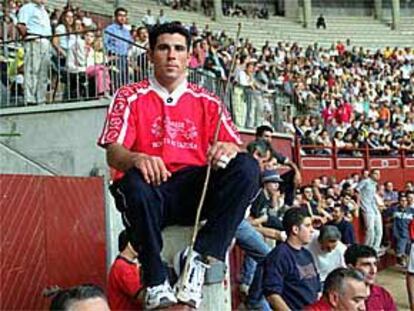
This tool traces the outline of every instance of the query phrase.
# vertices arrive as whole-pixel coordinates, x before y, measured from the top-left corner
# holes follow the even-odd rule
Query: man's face
[[[143,42],[147,41],[148,37],[148,30],[145,28],[141,28],[138,33],[138,39],[142,42]]]
[[[265,169],[270,170],[277,170],[278,166],[276,158],[272,158],[266,163],[265,168]]]
[[[399,202],[399,203],[402,208],[406,208],[408,205],[408,201],[407,197],[404,196],[400,197]]]
[[[277,191],[278,189],[279,191],[279,183],[277,182],[266,182],[264,186],[265,186],[265,189],[272,193]]]
[[[347,278],[343,287],[343,291],[337,292],[329,293],[329,303],[333,306],[332,310],[336,310],[341,311],[345,310],[348,311],[366,311],[365,302],[368,296],[368,289],[367,285],[363,282],[353,279]]]
[[[92,45],[95,39],[95,34],[93,32],[89,32],[85,34],[85,44],[86,42],[89,46]]]
[[[340,207],[334,207],[332,211],[332,217],[335,222],[338,222],[342,220],[343,216],[344,216],[342,211]]]
[[[336,247],[338,243],[338,240],[327,240],[320,242],[320,244],[321,250],[327,253],[329,253],[333,251]]]
[[[270,144],[272,141],[272,132],[270,131],[264,131],[261,137],[259,137],[269,142]]]
[[[116,21],[117,23],[122,25],[126,24],[127,20],[127,12],[123,11],[119,11],[116,16]]]
[[[387,184],[386,182],[385,189],[387,191],[393,191],[393,186],[392,182],[388,182]]]
[[[411,207],[414,206],[414,195],[413,193],[409,193],[407,196],[408,205]]]
[[[380,180],[380,171],[378,170],[374,170],[371,174],[372,179],[377,182]]]
[[[307,245],[311,240],[313,231],[312,221],[310,217],[306,217],[301,225],[299,226],[298,231],[298,237],[300,241],[301,241],[303,245]]]
[[[311,188],[305,188],[304,191],[304,197],[307,201],[311,201],[313,198],[313,192]]]
[[[177,33],[171,34],[166,33],[158,36],[154,50],[151,50],[149,55],[154,65],[154,73],[158,81],[162,83],[165,86],[183,79],[185,78],[187,65],[189,61],[190,55],[187,49],[186,42],[186,38],[182,35]]]
[[[363,273],[366,279],[366,282],[370,285],[374,284],[376,278],[377,272],[377,258],[373,257],[369,257],[365,258],[358,258],[356,264],[354,268],[355,268]]]

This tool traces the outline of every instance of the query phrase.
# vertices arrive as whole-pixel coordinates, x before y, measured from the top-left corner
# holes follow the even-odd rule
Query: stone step
[[[230,278],[229,263],[227,259],[227,271],[225,279],[220,283],[204,285],[203,290],[203,300],[199,310],[210,311],[231,311],[231,289]],[[192,237],[193,227],[172,226],[166,228],[163,232],[163,237],[164,245],[162,253],[163,259],[165,259],[169,265],[172,265],[175,254],[184,249],[189,245]]]

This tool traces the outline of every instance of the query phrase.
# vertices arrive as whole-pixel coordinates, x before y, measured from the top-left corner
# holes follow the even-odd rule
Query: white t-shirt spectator
[[[320,244],[318,240],[319,235],[319,231],[315,230],[312,240],[306,247],[311,253],[314,259],[315,264],[319,272],[321,281],[324,282],[328,274],[335,269],[341,267],[346,267],[344,259],[344,254],[347,247],[339,240],[335,249],[330,252],[326,252],[321,249]]]
[[[142,23],[145,25],[152,26],[156,24],[156,18],[154,16],[150,15],[148,15],[146,14],[142,19]]]

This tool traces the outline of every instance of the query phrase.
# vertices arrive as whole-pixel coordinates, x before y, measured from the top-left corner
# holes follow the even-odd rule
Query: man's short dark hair
[[[116,8],[114,12],[114,16],[116,16],[121,12],[123,12],[128,13],[127,9],[126,9],[122,7],[117,7],[119,8]]]
[[[140,27],[136,28],[137,33],[141,32],[143,30],[147,30],[147,27],[143,26],[138,26]]]
[[[267,125],[261,125],[256,128],[256,132],[255,136],[259,138],[263,136],[264,132],[269,131],[272,133],[273,133],[273,131],[272,127],[271,127]]]
[[[324,225],[320,230],[319,236],[318,239],[319,242],[328,241],[333,241],[333,240],[337,241],[341,239],[341,234],[339,230],[336,226],[330,225]]]
[[[247,145],[247,150],[252,156],[254,152],[258,152],[260,157],[265,157],[269,151],[272,152],[273,150],[269,142],[263,139],[259,139],[253,141]]]
[[[50,310],[55,310],[64,311],[69,310],[72,305],[77,302],[88,299],[93,298],[101,298],[107,300],[103,290],[99,286],[92,284],[85,284],[77,286],[66,289],[59,289],[55,296],[52,299],[50,307]]]
[[[349,268],[345,268],[341,267],[336,269],[329,273],[324,283],[323,293],[325,296],[329,293],[333,291],[340,292],[338,293],[343,293],[346,285],[345,282],[346,279],[353,279],[360,282],[365,282],[364,274],[355,269]]]
[[[118,237],[118,248],[119,252],[120,252],[124,251],[127,246],[129,242],[129,238],[128,237],[127,232],[128,231],[124,230],[122,231],[121,231]]]
[[[169,22],[171,23],[166,23],[159,25],[157,25],[151,28],[149,34],[149,41],[150,49],[153,51],[156,45],[157,40],[160,35],[165,34],[173,34],[177,33],[182,35],[185,37],[186,41],[187,50],[189,51],[190,50],[191,42],[191,36],[188,30],[179,23],[177,22]]]
[[[291,233],[293,226],[299,226],[303,224],[305,218],[310,217],[307,211],[301,208],[292,208],[288,210],[287,210],[283,218],[283,227],[287,234],[288,236]]]
[[[377,254],[375,250],[371,247],[366,245],[354,244],[350,246],[349,246],[345,252],[344,256],[345,262],[347,265],[351,265],[355,266],[359,258],[370,258],[372,257],[377,258]]]

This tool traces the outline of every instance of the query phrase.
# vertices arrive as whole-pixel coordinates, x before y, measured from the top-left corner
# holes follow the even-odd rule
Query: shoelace
[[[149,296],[157,295],[158,294],[166,291],[171,292],[171,290],[166,283],[162,283],[162,284],[152,287],[150,287],[147,289]]]
[[[191,260],[190,271],[188,274],[188,282],[186,282],[186,284],[191,292],[196,293],[200,293],[201,295],[201,287],[203,283],[206,269],[210,266],[196,259]]]

